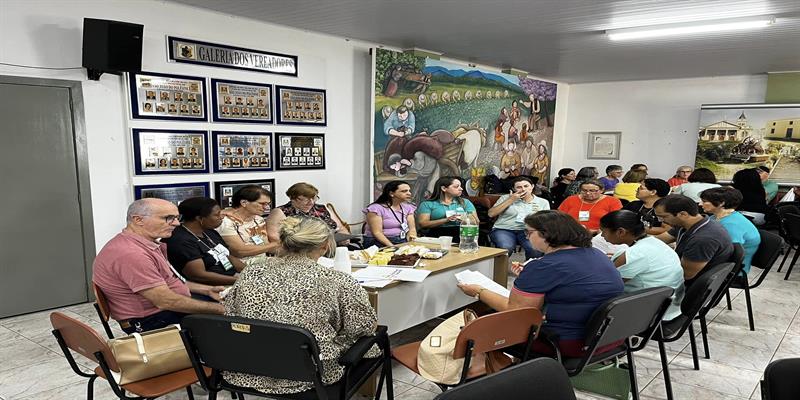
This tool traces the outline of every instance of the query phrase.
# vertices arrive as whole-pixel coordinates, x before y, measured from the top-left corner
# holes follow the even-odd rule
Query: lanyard
[[[193,236],[202,244],[209,250],[212,250],[213,248],[208,246],[202,239],[196,235],[183,225],[180,226],[182,227]],[[204,231],[203,233],[204,237],[213,245],[216,247],[219,243],[215,243]]]
[[[241,233],[239,229],[244,224],[240,225],[237,221],[237,219],[231,218],[232,223],[233,222],[235,230],[237,234],[244,243],[248,243],[248,240],[245,240]],[[253,221],[255,225],[255,232],[259,234],[259,226],[258,219],[257,217],[253,219]]]
[[[681,232],[678,233],[678,237],[676,239],[676,247],[680,245],[682,239],[684,239],[690,237],[695,233],[706,225],[710,222],[710,219],[706,219],[703,223],[696,228],[691,234],[688,234],[688,230]]]
[[[403,212],[402,203],[400,206],[400,213],[401,217],[399,219],[395,212],[396,211],[390,207],[392,206],[389,206],[389,208],[393,215],[400,225],[402,225],[404,220],[405,220],[405,215]]]
[[[601,200],[603,199],[601,197],[598,201],[593,204],[592,207],[589,208],[589,210],[583,210],[583,206],[588,203],[586,203],[581,199],[580,198],[581,204],[581,205],[579,208],[579,212],[584,211],[586,211],[591,212],[591,211],[596,205],[600,203],[600,199]]]

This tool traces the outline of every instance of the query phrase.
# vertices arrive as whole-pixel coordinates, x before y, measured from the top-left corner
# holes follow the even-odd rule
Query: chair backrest
[[[762,269],[769,270],[775,262],[779,256],[780,249],[782,248],[784,241],[779,235],[763,230],[759,230],[761,241],[759,246],[752,259],[752,266]]]
[[[787,214],[791,214],[800,215],[800,209],[793,203],[778,203],[775,207],[779,220],[778,228],[779,234],[783,237],[788,241],[789,237],[787,224],[786,217]]]
[[[100,363],[94,353],[101,352],[109,369],[115,371],[119,371],[115,358],[105,339],[102,338],[96,331],[86,324],[78,320],[59,312],[54,312],[50,314],[50,319],[52,326],[61,338],[66,346],[68,348],[95,362]],[[65,354],[68,358],[72,355]]]
[[[453,355],[455,359],[463,358],[466,353],[468,341],[473,340],[473,353],[483,353],[525,343],[529,340],[532,326],[537,334],[544,318],[542,314],[537,308],[528,307],[498,312],[483,316],[474,320],[462,329],[457,337]]]
[[[709,306],[714,298],[713,296],[721,289],[735,267],[735,263],[731,262],[726,262],[710,267],[710,269],[695,280],[687,289],[681,304],[681,313],[691,321],[705,306]]]
[[[595,310],[586,325],[585,349],[593,351],[597,348],[612,344],[631,337],[635,335],[643,337],[645,342],[651,337],[655,329],[659,324],[671,301],[674,290],[668,287],[654,287],[623,294],[607,301]]]
[[[536,399],[559,400],[576,400],[572,385],[564,368],[559,362],[551,358],[544,357],[531,360],[503,370],[499,372],[453,388],[438,395],[434,400],[483,400],[487,399],[520,400]]]
[[[95,296],[95,300],[98,307],[99,317],[105,322],[109,321],[110,317],[110,310],[108,302],[101,288],[100,288],[92,281],[92,288]]]
[[[797,399],[800,392],[800,381],[798,378],[800,375],[800,358],[788,358],[774,361],[769,364],[766,369],[764,374],[764,378],[761,383],[762,399],[767,400],[793,400]]]
[[[296,326],[249,318],[215,315],[197,315],[185,316],[181,322],[182,332],[188,350],[198,356],[204,366],[217,370],[246,373],[274,378],[304,381],[315,381],[320,373],[314,365],[319,365],[319,349],[313,334],[307,330]]]
[[[788,235],[791,240],[795,241],[795,243],[800,242],[800,213],[786,213],[784,215],[786,224],[785,225],[786,230]]]

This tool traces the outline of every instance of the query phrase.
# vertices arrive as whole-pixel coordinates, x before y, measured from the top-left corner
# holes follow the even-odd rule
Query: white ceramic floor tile
[[[734,367],[701,358],[699,371],[693,369],[693,362],[691,356],[681,354],[669,364],[671,381],[709,389],[735,396],[748,398],[762,375],[760,371]]]
[[[0,372],[0,395],[8,399],[16,399],[35,395],[55,388],[62,387],[76,383],[83,383],[88,380],[73,373],[66,360],[63,358],[52,359],[41,363],[28,365]]]
[[[11,370],[33,364],[38,364],[50,360],[61,358],[56,354],[28,339],[18,335],[16,338],[2,342],[2,347],[0,347],[0,360],[4,360],[0,364],[0,372]]]
[[[708,389],[700,387],[679,383],[672,379],[671,383],[674,399],[681,400],[697,399],[730,400],[742,400],[750,398],[734,396]],[[658,399],[667,399],[664,380],[660,378],[656,378],[642,391],[642,395]]]

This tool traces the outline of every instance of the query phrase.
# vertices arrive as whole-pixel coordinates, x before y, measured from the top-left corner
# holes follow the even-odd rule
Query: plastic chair
[[[575,376],[581,373],[585,367],[624,355],[626,355],[633,399],[638,400],[639,394],[634,361],[632,353],[642,349],[657,329],[671,302],[673,289],[668,287],[653,287],[618,296],[598,307],[587,322],[584,351],[586,355],[580,358],[563,358],[557,346],[558,338],[553,335],[543,333],[542,337],[554,348],[557,358],[564,366],[569,376]],[[598,353],[598,349],[607,347],[619,344],[608,350]],[[640,337],[635,346],[632,340],[633,336]]]
[[[190,400],[194,399],[190,386],[198,381],[195,371],[191,368],[119,386],[113,379],[108,379],[112,372],[120,372],[115,358],[105,339],[101,337],[90,327],[84,323],[59,312],[50,313],[51,323],[54,329],[52,332],[73,371],[80,376],[89,378],[87,390],[87,400],[93,400],[93,383],[97,377],[106,379],[117,397],[124,400],[130,400],[143,398],[154,399],[164,395],[184,388]],[[80,354],[99,365],[92,374],[84,372],[79,368],[70,350]],[[128,397],[126,391],[134,394],[140,397]]]
[[[746,275],[737,275],[731,283],[730,288],[743,289],[745,296],[750,330],[754,332],[754,321],[750,294],[750,290],[759,286],[769,272],[779,256],[779,252],[784,243],[783,239],[779,236],[773,233],[763,230],[759,230],[761,242],[752,260],[752,266],[763,270],[755,283],[750,284]]]
[[[797,379],[800,374],[800,358],[788,358],[774,361],[769,364],[766,369],[764,374],[764,378],[761,383],[762,400],[796,400],[800,391],[800,380]]]
[[[94,307],[106,333],[109,339],[115,338],[109,325],[110,315],[110,310],[107,299],[101,289],[93,282],[91,284],[95,296],[95,300]]]
[[[704,305],[700,310],[697,317],[699,319],[701,328],[701,337],[704,349],[704,358],[710,359],[710,352],[707,335],[708,332],[706,315],[721,301],[722,297],[726,297],[728,310],[732,310],[731,302],[729,292],[729,288],[731,284],[743,271],[744,248],[736,242],[733,246],[733,253],[728,261],[733,263],[734,267],[725,279],[722,284],[712,296],[712,301]],[[699,370],[699,362],[697,359],[696,351],[693,346],[693,357],[695,361],[694,365],[696,370]]]
[[[788,248],[777,271],[781,272],[783,266],[792,250],[797,251],[800,246],[800,242],[793,240],[793,239],[788,232],[786,217],[787,214],[791,214],[800,215],[800,208],[794,204],[799,204],[796,202],[791,202],[789,203],[779,203],[775,208],[778,219],[778,234],[788,243]]]
[[[525,353],[522,357],[523,361],[527,360],[530,347],[537,336],[543,319],[541,312],[537,308],[527,307],[488,314],[472,321],[461,330],[457,338],[453,354],[454,360],[463,359],[460,381],[454,385],[436,383],[444,392],[449,388],[486,375],[485,362],[485,353],[506,348],[517,345],[525,344]],[[417,355],[422,341],[396,347],[392,349],[392,357],[407,368],[418,374]],[[473,363],[472,356],[476,358]],[[505,366],[511,365],[509,361]]]
[[[506,400],[528,400],[534,398],[552,400],[576,400],[574,390],[568,376],[563,367],[558,361],[548,358],[538,358],[508,368],[492,375],[480,378],[437,395],[434,400],[483,400],[492,398]]]
[[[664,343],[679,340],[688,329],[690,337],[690,342],[695,370],[699,368],[699,364],[694,331],[692,325],[694,319],[704,306],[711,303],[714,295],[724,283],[736,264],[728,262],[714,266],[695,280],[687,290],[681,303],[681,315],[670,321],[663,321],[653,337],[658,344],[668,400],[672,400],[673,396],[669,374],[667,357]]]
[[[351,346],[337,361],[346,368],[343,377],[333,384],[325,385],[322,380],[322,364],[319,357],[320,351],[316,340],[310,331],[296,326],[248,318],[214,315],[189,315],[181,321],[181,334],[200,383],[209,393],[209,400],[215,400],[219,391],[228,390],[239,394],[239,398],[245,398],[242,394],[281,399],[349,399],[377,370],[381,370],[376,397],[378,398],[385,378],[389,400],[393,400],[393,391],[389,350],[389,341],[386,327],[379,326],[375,336],[363,337]],[[260,392],[252,388],[240,387],[224,381],[222,371],[243,373],[299,381],[313,382],[315,388],[299,393],[277,395]],[[372,359],[363,357],[375,343],[384,351],[382,357]],[[204,373],[204,367],[212,370],[209,378]]]

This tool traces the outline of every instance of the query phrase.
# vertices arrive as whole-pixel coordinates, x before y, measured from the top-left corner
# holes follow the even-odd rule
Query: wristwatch
[[[474,296],[474,297],[476,300],[480,300],[480,295],[482,291],[487,290],[486,288],[481,288]]]

